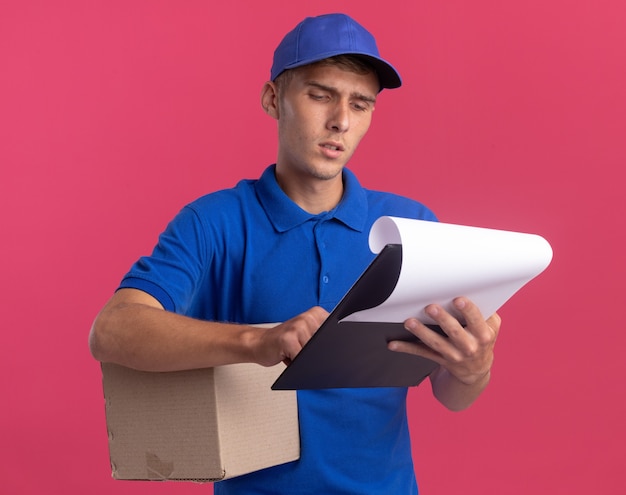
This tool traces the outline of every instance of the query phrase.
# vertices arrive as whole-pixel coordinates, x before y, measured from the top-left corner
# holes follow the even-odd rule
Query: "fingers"
[[[434,347],[429,346],[418,342],[396,341],[390,341],[388,344],[388,349],[395,352],[401,352],[426,358],[436,362],[443,365],[445,361],[439,352],[434,351]],[[426,328],[427,331],[432,332],[430,329]]]
[[[425,309],[426,314],[440,327],[446,336],[440,335],[413,317],[405,321],[405,328],[417,337],[422,343],[393,341],[388,344],[390,350],[418,355],[433,360],[447,369],[461,381],[468,382],[479,376],[483,376],[491,367],[493,360],[493,350],[501,322],[500,318],[496,313],[485,321],[478,307],[467,298],[459,297],[452,302],[457,315],[453,315],[441,306],[436,304],[429,305]]]
[[[314,307],[303,313],[299,315],[295,318],[296,321],[301,320],[303,325],[303,330],[307,333],[309,338],[313,335],[326,319],[328,317],[329,313],[321,307],[317,306],[319,307]]]
[[[466,323],[465,329],[472,334],[481,342],[488,342],[494,339],[497,335],[500,327],[501,320],[498,314],[492,315],[489,319],[485,320],[479,308],[473,302],[468,299],[460,296],[453,301],[454,306],[461,314]]]
[[[477,308],[466,300],[459,298],[453,302],[455,307],[462,316],[458,319],[439,305],[433,304],[426,307],[425,312],[441,329],[447,338],[430,329],[416,319],[407,320],[405,324],[406,328],[413,333],[428,347],[446,359],[455,362],[460,360],[465,356],[470,355],[475,352],[478,344],[472,329],[479,326],[482,319]],[[467,328],[463,326],[459,320],[468,322]]]
[[[288,364],[292,361],[306,344],[328,316],[328,312],[320,307],[315,307],[267,331],[261,344],[263,349],[264,362],[268,365],[272,365],[282,361]]]
[[[426,313],[439,325],[449,338],[453,342],[463,349],[470,353],[475,351],[473,344],[475,342],[482,345],[487,344],[495,340],[499,331],[501,320],[497,314],[492,315],[488,320],[485,320],[480,310],[473,302],[468,299],[460,296],[453,301],[453,306],[460,316],[458,318],[446,311],[439,305],[431,305],[426,308]],[[460,321],[465,323],[463,326]]]
[[[429,358],[441,364],[447,361],[459,361],[467,353],[471,352],[472,339],[457,320],[438,306],[432,305],[426,308],[426,313],[439,325],[446,336],[441,335],[428,327],[417,319],[412,318],[405,321],[405,328],[418,338],[422,344],[406,343],[392,345],[389,349],[407,352]]]

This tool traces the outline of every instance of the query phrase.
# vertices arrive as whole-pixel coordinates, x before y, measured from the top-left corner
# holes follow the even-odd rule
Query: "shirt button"
[[[323,283],[325,283],[325,284],[329,282],[329,277],[326,275],[324,275],[322,281],[323,279]]]

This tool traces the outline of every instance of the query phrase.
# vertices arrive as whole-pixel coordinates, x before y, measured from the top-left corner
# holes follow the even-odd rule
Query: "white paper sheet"
[[[357,312],[345,318],[346,321],[401,322],[412,316],[427,324],[435,324],[424,312],[424,308],[431,303],[437,303],[456,316],[461,317],[452,306],[453,299],[459,296],[466,296],[479,306],[483,315],[487,317],[494,313],[523,286],[543,271],[550,263],[553,255],[551,245],[539,235],[393,217],[381,217],[374,224],[370,232],[369,242],[371,251],[378,254],[386,244],[402,244],[402,266],[398,283],[389,298],[377,307]]]

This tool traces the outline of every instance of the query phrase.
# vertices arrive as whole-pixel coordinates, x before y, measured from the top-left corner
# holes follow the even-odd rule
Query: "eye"
[[[371,108],[370,107],[369,103],[365,102],[363,102],[359,100],[352,103],[353,108],[358,111],[367,111]]]
[[[317,101],[322,101],[326,99],[326,95],[321,94],[317,93],[309,93],[309,97],[314,100]]]

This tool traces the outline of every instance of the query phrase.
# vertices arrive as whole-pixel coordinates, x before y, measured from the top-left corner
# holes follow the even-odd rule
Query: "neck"
[[[281,171],[276,167],[276,179],[279,185],[288,197],[304,210],[312,214],[318,214],[323,212],[332,210],[340,202],[343,195],[343,181],[341,172],[332,178],[310,178],[305,179],[292,176]]]

